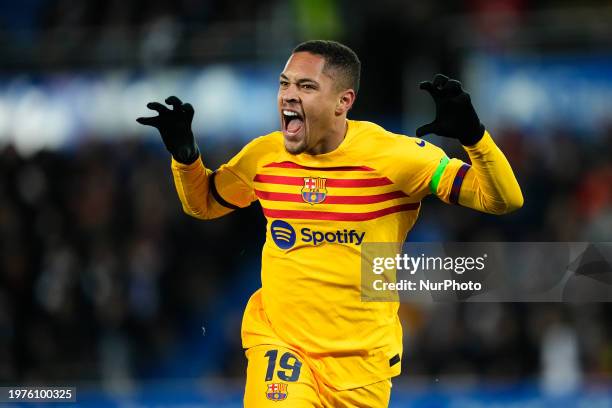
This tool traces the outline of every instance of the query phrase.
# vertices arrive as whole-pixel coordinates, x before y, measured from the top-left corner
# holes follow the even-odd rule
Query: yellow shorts
[[[334,389],[321,381],[315,376],[298,352],[291,349],[274,345],[261,345],[246,349],[246,356],[248,361],[244,403],[245,408],[257,408],[266,407],[317,408],[366,407],[371,408],[388,407],[391,388],[391,380],[387,379],[364,387],[340,391]]]

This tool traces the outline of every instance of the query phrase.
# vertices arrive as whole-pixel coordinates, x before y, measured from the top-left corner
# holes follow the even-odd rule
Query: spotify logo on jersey
[[[308,227],[304,227],[299,230],[300,236],[300,242],[317,247],[323,244],[339,244],[360,246],[363,243],[366,232],[353,229],[341,229],[333,231],[321,231],[312,229]],[[298,238],[295,228],[290,224],[282,220],[276,220],[271,223],[270,228],[272,238],[274,242],[280,249],[285,250],[291,249],[295,244]]]
[[[292,248],[296,241],[296,233],[293,227],[288,223],[284,221],[280,220],[276,220],[272,222],[270,229],[272,237],[276,245],[281,249],[287,249]]]

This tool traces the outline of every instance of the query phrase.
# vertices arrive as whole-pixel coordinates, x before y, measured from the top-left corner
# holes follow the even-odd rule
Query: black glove
[[[469,94],[464,91],[460,82],[449,78],[441,74],[437,74],[432,82],[427,81],[420,83],[420,88],[429,92],[433,98],[436,106],[436,116],[434,121],[420,127],[416,130],[416,136],[421,137],[427,134],[432,133],[442,136],[458,139],[463,145],[468,146],[474,145],[483,137],[485,128],[479,119],[472,105]]]
[[[195,142],[195,139],[191,129],[191,125],[194,114],[194,108],[188,103],[183,103],[175,96],[170,96],[165,101],[165,103],[172,106],[172,111],[159,102],[151,102],[147,104],[147,108],[157,111],[160,115],[153,117],[142,117],[135,119],[139,123],[157,128],[167,149],[172,155],[176,161],[185,164],[190,164],[196,161],[199,156],[199,150]]]

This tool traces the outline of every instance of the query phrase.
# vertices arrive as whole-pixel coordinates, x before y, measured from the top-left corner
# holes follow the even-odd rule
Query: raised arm
[[[464,146],[473,164],[466,172],[459,194],[458,201],[460,205],[493,214],[505,214],[521,208],[523,204],[523,198],[520,187],[509,163],[504,155],[486,131],[484,137],[473,146]]]
[[[171,166],[175,187],[185,213],[196,218],[203,219],[210,219],[217,218],[226,214],[239,207],[229,203],[220,197],[216,189],[215,176],[217,175],[211,170],[206,168],[200,157],[193,164],[184,164],[177,161],[173,157]]]
[[[505,214],[523,206],[523,198],[520,187],[506,158],[481,123],[473,107],[469,96],[463,89],[460,82],[450,79],[443,75],[437,74],[432,82],[424,82],[419,86],[430,93],[436,105],[436,117],[434,121],[417,129],[417,136],[433,133],[443,136],[458,139],[462,144],[470,157],[472,165],[463,164],[445,185],[448,186],[449,192],[439,194],[450,197],[449,201],[484,212],[495,214]],[[445,162],[441,161],[439,174],[450,176],[443,173]],[[437,182],[434,190],[438,189]]]
[[[226,201],[218,191],[216,178],[221,178],[225,187],[235,196],[235,200],[242,202],[240,196],[245,196],[245,206],[250,203],[249,188],[241,185],[241,180],[232,174],[231,170],[222,167],[218,173],[206,168],[202,160],[191,129],[191,124],[194,114],[193,107],[187,103],[183,103],[174,95],[165,100],[166,104],[170,105],[172,110],[157,101],[147,104],[148,108],[157,111],[160,115],[153,117],[142,117],[137,119],[138,123],[157,128],[167,149],[172,155],[171,167],[176,189],[184,211],[191,216],[201,219],[217,218],[241,207]]]

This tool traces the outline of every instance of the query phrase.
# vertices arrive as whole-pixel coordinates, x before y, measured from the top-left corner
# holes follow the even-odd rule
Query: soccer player
[[[417,218],[422,199],[431,193],[448,204],[457,204],[489,213],[504,214],[523,206],[522,194],[508,162],[481,123],[461,83],[441,75],[419,86],[431,94],[436,104],[436,120],[416,130],[417,137],[432,133],[460,140],[471,160],[471,166],[457,159],[449,159],[441,149],[422,139],[394,134],[373,123],[346,119],[359,89],[360,62],[354,51],[334,41],[307,41],[294,49],[279,78],[278,107],[281,130],[253,139],[235,157],[215,171],[205,168],[191,130],[194,108],[173,96],[165,100],[169,107],[155,101],[146,105],[160,115],[136,120],[140,123],[156,127],[172,157],[171,166],[178,195],[186,214],[202,219],[216,218],[259,200],[267,221],[266,241],[262,253],[261,288],[254,293],[246,306],[242,326],[242,340],[248,362],[244,402],[246,407],[386,407],[390,398],[391,378],[400,374],[402,350],[402,330],[397,314],[398,302],[361,302],[360,249],[364,242],[403,242]]]

